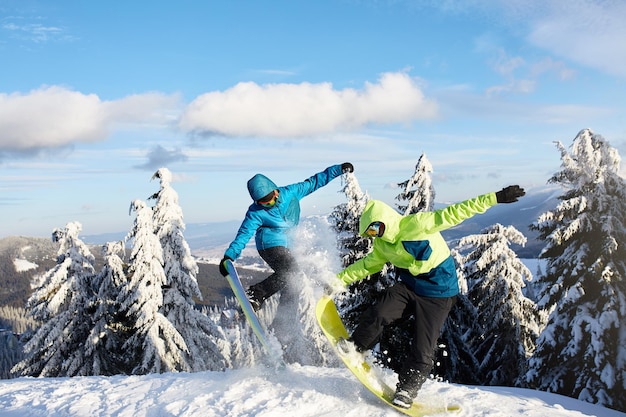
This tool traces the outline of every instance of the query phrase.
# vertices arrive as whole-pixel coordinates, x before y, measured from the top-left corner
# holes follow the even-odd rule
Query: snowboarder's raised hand
[[[354,168],[352,164],[348,162],[344,162],[341,166],[343,174],[344,173],[352,173],[354,170]]]
[[[525,191],[517,185],[512,185],[502,189],[501,191],[496,192],[497,203],[512,203],[518,201],[518,198],[525,195]]]
[[[225,262],[226,260],[230,260],[232,263],[232,259],[229,259],[231,258],[225,256],[220,262],[219,265],[219,271],[225,278],[227,274],[228,276],[229,274],[227,270],[226,271]]]

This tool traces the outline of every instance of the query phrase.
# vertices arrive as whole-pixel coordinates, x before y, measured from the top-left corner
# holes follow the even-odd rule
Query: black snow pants
[[[254,285],[250,286],[249,290],[257,300],[261,303],[279,291],[281,291],[281,300],[290,299],[295,293],[290,289],[296,284],[291,282],[290,277],[293,277],[298,270],[297,262],[288,248],[280,246],[260,250],[259,254],[274,272],[264,280]]]
[[[436,346],[442,326],[456,300],[456,296],[443,298],[422,297],[413,292],[405,283],[399,282],[386,290],[378,301],[366,310],[360,320],[359,324],[353,333],[352,338],[356,345],[368,349],[373,348],[378,342],[384,327],[402,318],[405,313],[413,314],[415,319],[412,346],[408,360],[400,370],[398,387],[406,390],[414,397],[432,369]]]

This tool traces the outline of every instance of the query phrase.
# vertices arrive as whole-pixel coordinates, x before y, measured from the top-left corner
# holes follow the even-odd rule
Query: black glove
[[[502,189],[501,191],[496,192],[497,203],[510,203],[518,201],[518,198],[525,195],[525,191],[517,185],[512,185]]]
[[[224,277],[229,274],[224,264],[226,260],[230,260],[232,263],[232,259],[231,259],[228,257],[224,256],[222,260],[220,261],[219,266],[219,271]]]
[[[352,164],[348,162],[344,162],[341,166],[343,174],[344,173],[352,173],[354,170],[354,168]]]

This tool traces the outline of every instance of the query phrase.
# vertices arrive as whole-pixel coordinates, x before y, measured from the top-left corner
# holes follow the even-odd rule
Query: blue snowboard
[[[230,260],[225,260],[225,266],[228,273],[226,277],[239,303],[248,322],[256,336],[261,343],[266,352],[273,361],[281,367],[285,366],[280,354],[275,351],[266,335],[266,331],[259,321],[248,299],[237,272],[233,264]]]

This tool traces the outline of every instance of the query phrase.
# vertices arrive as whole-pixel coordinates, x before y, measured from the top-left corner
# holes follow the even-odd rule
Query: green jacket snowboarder
[[[394,265],[401,281],[388,288],[382,295],[380,300],[364,312],[358,325],[350,339],[359,351],[370,349],[376,344],[385,326],[399,319],[409,311],[415,318],[415,325],[409,360],[399,372],[399,380],[393,403],[398,406],[409,408],[430,371],[433,365],[433,357],[439,333],[459,291],[456,269],[448,247],[440,232],[458,224],[476,214],[483,213],[496,203],[513,203],[526,193],[518,186],[509,186],[498,192],[490,193],[432,212],[423,212],[402,216],[391,207],[380,201],[372,200],[367,203],[359,222],[359,234],[374,238],[372,251],[368,255],[349,266],[337,275],[343,284],[347,285],[380,271],[387,261]],[[338,343],[339,349],[348,350],[344,340]]]

